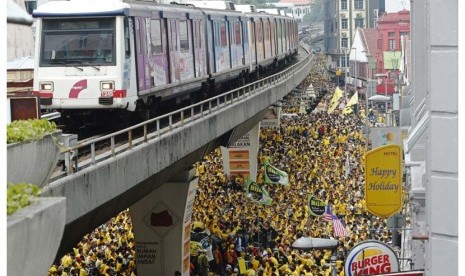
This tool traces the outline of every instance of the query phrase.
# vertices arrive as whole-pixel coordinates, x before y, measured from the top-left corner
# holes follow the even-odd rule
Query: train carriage
[[[207,26],[207,37],[209,53],[209,72],[211,76],[216,82],[220,82],[226,79],[235,78],[242,74],[246,74],[250,69],[246,61],[248,54],[247,46],[248,44],[248,37],[244,36],[244,27],[247,23],[247,18],[242,13],[234,11],[225,11],[209,9],[202,9],[206,16]]]
[[[253,74],[290,57],[297,52],[296,23],[292,18],[261,13],[244,13],[231,10],[218,10],[201,8],[185,5],[168,5],[142,1],[112,0],[101,1],[81,0],[51,1],[38,7],[33,13],[37,20],[36,48],[35,54],[38,59],[35,66],[34,93],[41,97],[41,108],[65,111],[102,110],[155,111],[160,102],[174,98],[177,103],[214,91],[211,84],[219,84],[239,78],[247,78]]]

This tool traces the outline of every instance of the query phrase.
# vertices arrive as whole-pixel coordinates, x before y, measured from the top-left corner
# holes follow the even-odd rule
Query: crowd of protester
[[[368,239],[375,239],[386,243],[391,239],[384,220],[368,214],[365,207],[364,192],[363,156],[365,152],[365,138],[362,132],[364,117],[353,113],[345,116],[338,107],[331,115],[326,112],[334,90],[324,69],[324,58],[318,58],[315,68],[301,86],[305,88],[311,83],[317,92],[317,98],[307,104],[305,115],[283,117],[279,129],[267,128],[260,131],[259,165],[263,165],[263,160],[268,157],[274,166],[286,172],[289,177],[289,186],[265,184],[263,167],[259,170],[256,182],[267,189],[272,199],[271,206],[260,205],[247,199],[244,192],[244,178],[232,178],[224,173],[220,148],[216,149],[195,165],[196,173],[199,179],[193,214],[193,234],[206,233],[210,237],[207,245],[191,250],[191,275],[331,275],[330,257],[333,253],[329,250],[298,251],[291,248],[291,244],[301,236],[339,240],[335,250],[337,275],[343,275],[343,263],[348,252],[358,242]],[[73,251],[66,255],[49,270],[49,275],[136,275],[133,237],[129,212],[125,211],[84,238]],[[349,235],[341,238],[334,238],[331,222],[309,215],[307,198],[309,194],[329,203],[332,210],[344,223]],[[297,113],[300,107],[288,107],[284,113]],[[238,274],[242,260],[246,267],[246,273]],[[347,157],[350,165],[350,172],[345,174]]]

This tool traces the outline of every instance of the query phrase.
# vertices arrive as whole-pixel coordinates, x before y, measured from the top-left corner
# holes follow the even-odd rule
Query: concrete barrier
[[[66,197],[42,198],[39,197],[30,205],[7,217],[7,263],[8,275],[16,275],[14,276],[46,275],[53,262],[63,234],[65,222],[66,208]]]
[[[16,183],[25,182],[34,184],[40,187],[42,187],[47,184],[50,177],[57,164],[59,156],[59,149],[57,145],[57,141],[60,141],[61,131],[46,135],[43,139],[35,141],[16,143],[7,145],[7,181],[9,182]]]

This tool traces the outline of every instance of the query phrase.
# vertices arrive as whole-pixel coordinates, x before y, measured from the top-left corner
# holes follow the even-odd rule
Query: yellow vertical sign
[[[402,176],[401,161],[402,159],[400,145],[386,145],[374,149],[368,152],[365,157],[365,192],[366,206],[368,211],[377,216],[384,218],[386,218],[400,211],[402,207]]]

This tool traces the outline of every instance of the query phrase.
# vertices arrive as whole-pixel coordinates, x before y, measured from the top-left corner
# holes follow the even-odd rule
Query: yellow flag
[[[343,114],[350,114],[352,112],[352,108],[351,107],[356,104],[358,104],[358,90],[351,98],[345,107],[343,111]]]
[[[330,102],[330,108],[328,110],[328,114],[331,114],[337,106],[340,98],[342,97],[343,93],[343,91],[337,87]]]

